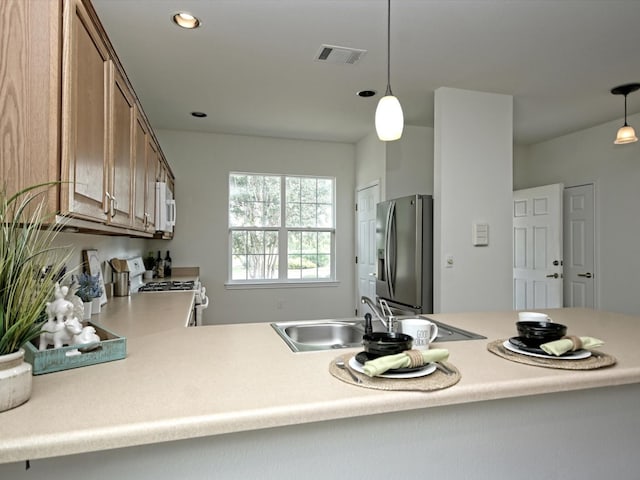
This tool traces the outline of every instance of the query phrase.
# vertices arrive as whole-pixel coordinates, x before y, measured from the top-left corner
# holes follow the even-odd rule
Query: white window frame
[[[227,193],[228,243],[227,255],[228,265],[226,288],[277,288],[284,285],[291,287],[318,286],[337,286],[336,269],[336,226],[337,222],[336,195],[336,177],[331,176],[246,172],[231,171],[228,176],[229,181],[233,175],[276,176],[280,178],[280,227],[255,227],[251,226],[235,227],[230,226],[230,189]],[[332,180],[332,209],[333,227],[286,227],[286,178],[306,178]],[[232,236],[234,231],[278,231],[278,279],[232,279],[233,259],[233,245]],[[330,274],[328,278],[304,278],[288,279],[288,233],[297,231],[308,232],[326,232],[331,234],[330,247]]]

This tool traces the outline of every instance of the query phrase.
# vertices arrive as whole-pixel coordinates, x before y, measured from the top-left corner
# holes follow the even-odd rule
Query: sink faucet
[[[377,300],[381,303],[382,313],[378,308],[373,300],[366,296],[362,296],[360,302],[367,305],[389,333],[393,333],[395,325],[394,324],[395,319],[386,301],[379,299]]]

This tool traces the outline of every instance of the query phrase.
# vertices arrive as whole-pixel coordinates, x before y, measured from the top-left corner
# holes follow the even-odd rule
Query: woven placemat
[[[505,339],[493,341],[487,344],[487,348],[490,352],[508,360],[519,363],[549,368],[573,370],[589,370],[602,368],[611,366],[616,363],[616,359],[611,355],[593,350],[591,351],[592,355],[588,358],[577,360],[563,360],[560,358],[546,358],[529,356],[510,351],[503,346]]]
[[[455,373],[448,375],[438,370],[426,376],[408,379],[395,379],[376,377],[368,377],[367,375],[351,370],[357,377],[361,379],[362,383],[356,383],[345,370],[339,368],[335,365],[335,361],[331,361],[329,368],[330,374],[342,381],[349,384],[361,387],[382,390],[405,391],[421,391],[425,392],[443,389],[455,385],[461,379],[461,375],[458,369],[450,363],[446,362],[441,362]],[[349,361],[354,355],[349,354],[341,356],[347,366]]]

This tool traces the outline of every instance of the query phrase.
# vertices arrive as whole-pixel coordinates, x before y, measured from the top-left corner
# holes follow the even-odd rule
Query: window
[[[335,279],[334,255],[335,249],[335,178],[244,173],[231,173],[229,177],[229,216],[230,280],[235,283],[258,283],[331,281]]]

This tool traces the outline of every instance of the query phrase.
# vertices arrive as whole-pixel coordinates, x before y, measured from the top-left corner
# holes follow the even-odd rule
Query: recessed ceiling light
[[[199,118],[203,118],[207,117],[207,114],[203,112],[193,111],[195,112],[191,112],[191,115],[194,117]]]
[[[364,98],[367,98],[375,96],[377,92],[373,90],[362,90],[357,92],[357,95]]]
[[[194,29],[200,27],[200,20],[196,17],[188,13],[184,12],[180,12],[173,15],[172,18],[173,22],[179,26],[186,29]]]

